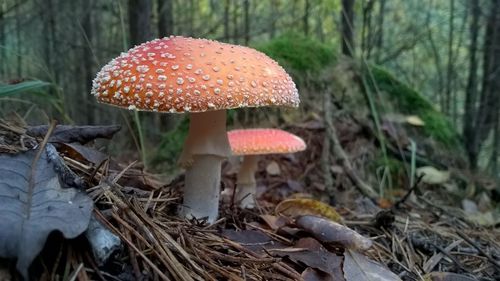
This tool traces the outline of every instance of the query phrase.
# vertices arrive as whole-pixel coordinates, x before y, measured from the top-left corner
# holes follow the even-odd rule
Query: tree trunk
[[[249,14],[250,4],[249,0],[243,0],[244,18],[244,44],[248,46],[250,39],[250,21]]]
[[[303,25],[304,30],[304,34],[306,37],[309,33],[309,25],[310,7],[310,2],[309,0],[305,0],[304,7]]]
[[[464,140],[469,159],[471,162],[475,157],[476,152],[475,152],[473,136],[474,132],[475,117],[478,88],[477,82],[478,71],[477,50],[478,48],[477,41],[480,28],[479,25],[479,19],[481,12],[479,4],[479,0],[472,0],[469,2],[471,6],[470,10],[472,17],[470,27],[470,40],[471,42],[469,48],[469,72],[466,90],[465,102],[464,106],[463,133]]]
[[[196,13],[195,9],[195,5],[194,0],[189,0],[189,4],[188,17],[187,23],[188,29],[187,34],[190,36],[194,36],[194,25],[195,13]]]
[[[157,4],[158,20],[158,31],[159,37],[167,37],[174,34],[173,30],[174,26],[173,7],[173,0],[158,0]]]
[[[21,10],[21,5],[17,5],[15,9],[16,25],[16,49],[17,53],[16,58],[17,58],[16,65],[16,74],[18,78],[21,78],[23,74],[23,58],[22,53],[23,55],[23,50],[21,42],[21,19],[22,21],[21,15],[20,8]]]
[[[478,156],[483,143],[489,136],[494,126],[495,122],[496,112],[500,104],[500,98],[497,92],[500,87],[500,0],[494,0],[490,9],[490,13],[487,20],[486,31],[484,38],[483,74],[482,87],[479,99],[478,107],[475,111],[473,120],[472,130],[465,135],[467,152],[469,157],[470,164],[472,169],[477,169],[478,163]]]
[[[230,37],[230,33],[229,24],[230,19],[229,15],[230,11],[230,0],[225,0],[224,5],[223,25],[224,27],[224,41],[228,42]]]
[[[493,132],[493,147],[491,159],[491,172],[495,179],[498,180],[500,175],[498,169],[498,160],[500,148],[500,110],[497,110],[495,113],[494,127]]]
[[[362,32],[362,36],[361,51],[365,56],[368,60],[369,59],[371,55],[373,31],[372,32],[371,18],[374,4],[374,0],[369,0],[366,4],[363,9]]]
[[[93,34],[92,25],[92,11],[93,1],[91,0],[81,1],[83,11],[82,28],[85,35],[84,46],[82,54],[82,60],[84,67],[85,78],[86,86],[86,90],[83,96],[84,105],[86,108],[87,124],[95,124],[94,111],[94,105],[90,101],[90,94],[92,87],[92,81],[94,77],[94,72],[93,68],[94,64],[93,60],[92,47]]]
[[[375,56],[375,62],[378,63],[380,62],[381,55],[383,51],[384,28],[385,7],[386,1],[387,0],[379,0],[379,11],[377,21],[378,28],[377,29],[377,35],[375,39],[375,46],[377,50]]]
[[[269,35],[270,39],[273,39],[275,37],[276,31],[276,27],[278,6],[278,0],[271,0],[270,6],[271,5],[270,11],[269,28]]]
[[[454,22],[455,0],[450,0],[450,8],[448,38],[448,53],[447,74],[445,96],[442,105],[442,109],[444,113],[450,115],[451,113],[452,92],[453,72],[453,54],[454,32]]]
[[[233,12],[232,16],[233,32],[233,42],[234,44],[238,44],[239,42],[239,37],[238,20],[238,16],[239,18],[238,11],[238,1],[234,1],[236,2],[233,2]]]
[[[353,40],[354,34],[354,4],[355,0],[342,0],[341,22],[342,42],[342,54],[352,57],[354,53],[354,38]]]
[[[128,4],[129,24],[130,42],[132,46],[137,45],[152,39],[151,25],[151,21],[152,5],[151,0],[129,0]]]
[[[0,63],[0,77],[5,77],[6,73],[5,74],[6,60],[6,49],[3,47],[7,44],[5,44],[5,28],[4,17],[4,13],[6,2],[2,2],[4,3],[0,3],[0,61],[4,63]],[[6,82],[4,81],[0,81],[1,82]]]

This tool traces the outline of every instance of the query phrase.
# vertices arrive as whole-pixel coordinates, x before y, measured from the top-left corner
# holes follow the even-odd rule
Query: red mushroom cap
[[[93,81],[92,93],[96,96],[98,101],[121,107],[141,110],[178,113],[187,112],[199,112],[244,107],[256,107],[274,105],[298,107],[299,97],[294,82],[281,66],[264,54],[251,48],[209,40],[180,37],[170,37],[150,41],[137,46],[122,54],[104,66]]]
[[[278,129],[240,129],[236,130],[228,131],[228,138],[234,155],[253,155],[266,154],[291,153],[301,151],[306,149],[306,144],[300,137],[285,131]]]

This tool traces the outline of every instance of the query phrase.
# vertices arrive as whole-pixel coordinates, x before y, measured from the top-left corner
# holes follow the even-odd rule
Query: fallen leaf
[[[81,126],[61,125],[57,125],[49,139],[49,142],[69,143],[76,142],[83,144],[98,138],[102,138],[111,139],[114,134],[118,132],[122,127],[118,125],[100,126]],[[41,125],[39,126],[32,126],[27,128],[27,134],[34,137],[43,137],[46,135],[49,125]]]
[[[462,208],[466,214],[473,214],[479,212],[477,204],[473,201],[469,199],[465,198],[466,199],[463,199],[461,203],[462,203]]]
[[[399,277],[384,266],[376,262],[369,259],[365,256],[355,251],[351,250],[346,250],[344,253],[344,268],[343,266],[345,281],[402,281]]]
[[[270,175],[276,176],[281,174],[281,170],[278,163],[275,161],[271,161],[266,167],[266,172]]]
[[[226,229],[220,234],[228,239],[237,242],[246,248],[258,253],[262,254],[266,253],[266,249],[278,249],[287,247],[282,243],[275,240],[263,232],[256,230],[243,230],[239,231]]]
[[[53,163],[49,160],[45,149],[40,155],[35,167],[31,168],[37,151],[30,151],[13,155],[9,154],[0,154],[0,256],[6,258],[17,258],[16,267],[26,280],[28,273],[28,268],[33,260],[42,249],[49,234],[53,231],[58,230],[67,238],[75,238],[87,229],[93,205],[92,200],[84,193],[72,188],[63,188]]]
[[[411,116],[406,116],[405,121],[409,124],[415,126],[425,126],[425,122],[419,117],[415,115],[409,115]]]
[[[421,181],[424,183],[431,184],[440,184],[444,183],[449,180],[450,176],[450,172],[448,171],[441,171],[431,166],[423,166],[425,167],[420,167],[416,169],[416,176],[419,177],[423,176],[422,177]]]
[[[95,149],[76,143],[62,143],[61,146],[65,154],[69,155],[69,157],[75,160],[79,161],[84,160],[98,166],[100,164],[109,157],[107,155]]]
[[[366,250],[372,246],[372,241],[353,230],[347,227],[332,221],[314,216],[307,215],[305,216],[301,216],[296,219],[297,226],[312,234],[318,240],[325,243],[334,243],[339,244],[348,249],[355,249]]]
[[[469,222],[483,226],[493,226],[500,223],[500,212],[496,211],[490,211],[482,213],[480,212],[474,213],[470,213],[466,214],[466,217]]]
[[[301,275],[304,281],[335,281],[332,276],[319,270],[309,267],[303,271]]]
[[[426,275],[422,278],[426,281],[476,281],[477,279],[465,275],[448,272],[432,272]]]
[[[342,221],[342,218],[333,207],[329,205],[319,201],[313,199],[303,198],[297,199],[288,199],[281,202],[277,205],[275,209],[275,213],[278,214],[290,217],[295,217],[305,215],[310,215],[323,217],[338,222]]]
[[[284,217],[280,216],[266,215],[260,215],[260,217],[272,230],[276,230],[286,225],[288,219]]]
[[[344,172],[344,168],[342,166],[338,165],[333,165],[330,167],[330,171],[335,174],[343,174]]]
[[[383,209],[387,209],[392,207],[393,204],[389,199],[385,198],[379,198],[377,202],[378,206]]]
[[[330,279],[319,279],[322,280],[342,280],[343,276],[341,268],[342,261],[342,257],[330,252],[326,249],[316,240],[310,237],[300,239],[294,246],[275,250],[271,249],[267,250],[274,256],[287,257],[291,260],[299,265],[304,264],[312,268],[320,270],[332,278]]]

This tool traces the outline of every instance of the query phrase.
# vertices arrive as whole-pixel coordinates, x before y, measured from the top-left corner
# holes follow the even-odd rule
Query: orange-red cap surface
[[[256,107],[273,105],[297,107],[299,103],[299,97],[294,82],[281,66],[262,53],[250,48],[210,40],[179,37],[171,37],[149,41],[135,47],[116,58],[103,67],[94,80],[92,92],[100,102],[131,109],[165,112],[197,112],[244,107]]]
[[[306,149],[306,144],[301,138],[295,135],[279,129],[241,129],[237,130],[228,131],[228,138],[234,155],[254,155],[263,154],[286,153],[298,152]]]

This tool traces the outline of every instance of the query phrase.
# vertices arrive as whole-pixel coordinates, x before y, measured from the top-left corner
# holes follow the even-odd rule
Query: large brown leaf
[[[9,258],[17,258],[17,269],[26,279],[29,265],[42,249],[49,234],[54,230],[58,230],[67,238],[74,238],[87,229],[93,205],[92,200],[84,193],[72,188],[62,188],[64,182],[60,180],[53,162],[50,161],[45,149],[33,168],[36,151],[32,151],[16,154],[0,154],[0,257]]]

